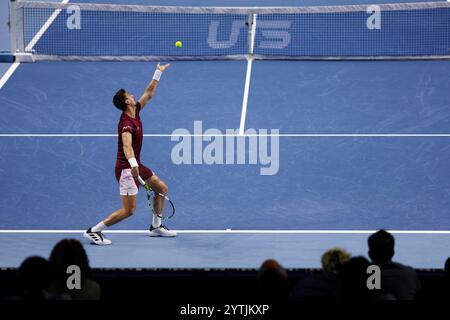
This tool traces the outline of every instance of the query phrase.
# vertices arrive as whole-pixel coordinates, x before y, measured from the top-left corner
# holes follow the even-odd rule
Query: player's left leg
[[[108,239],[106,239],[102,232],[105,229],[117,223],[130,216],[134,213],[136,206],[136,202],[138,191],[138,187],[131,173],[131,169],[127,169],[115,168],[115,173],[117,181],[119,184],[119,189],[122,202],[122,207],[111,214],[105,219],[101,221],[96,225],[90,228],[84,232],[83,236],[92,242],[98,245],[107,245],[113,243]]]

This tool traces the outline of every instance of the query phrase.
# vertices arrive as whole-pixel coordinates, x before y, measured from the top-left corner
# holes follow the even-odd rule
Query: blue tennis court
[[[288,268],[320,268],[320,254],[332,247],[341,247],[355,255],[367,255],[366,239],[370,233],[381,228],[391,230],[396,238],[396,259],[418,268],[441,268],[447,257],[450,244],[450,99],[449,60],[437,60],[324,61],[298,60],[255,60],[249,77],[247,60],[175,61],[165,73],[154,97],[141,115],[144,127],[143,162],[167,182],[178,212],[167,226],[179,232],[175,239],[154,239],[145,235],[152,218],[142,189],[135,215],[105,232],[115,244],[107,248],[92,246],[83,240],[93,268],[256,268],[267,258],[275,258]],[[120,114],[110,102],[116,90],[123,87],[138,97],[151,79],[156,62],[110,62],[38,61],[34,63],[21,63],[0,89],[0,100],[3,110],[0,120],[0,267],[18,267],[25,257],[33,254],[48,255],[53,245],[62,238],[82,238],[82,232],[121,206],[114,173],[117,147],[117,122]],[[334,1],[255,1],[246,2],[246,6],[288,6],[331,5]],[[181,140],[191,147],[183,164],[176,163],[174,153]],[[196,1],[195,6],[238,6],[240,1]],[[244,142],[243,164],[236,153],[229,157],[227,146]],[[137,1],[133,4],[188,5],[175,1]],[[213,141],[216,147],[211,165],[204,156]],[[343,1],[339,4],[370,3],[366,1]],[[259,152],[252,159],[252,144]],[[249,99],[243,111],[243,99],[246,94]],[[248,135],[239,136],[239,128]]]

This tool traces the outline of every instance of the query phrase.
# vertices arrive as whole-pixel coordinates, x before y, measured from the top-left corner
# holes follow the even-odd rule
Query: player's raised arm
[[[160,65],[158,62],[157,68],[152,79],[152,80],[145,90],[142,96],[138,100],[141,106],[141,108],[144,108],[147,103],[152,97],[155,91],[162,74],[166,68],[167,68],[171,65],[170,64]]]

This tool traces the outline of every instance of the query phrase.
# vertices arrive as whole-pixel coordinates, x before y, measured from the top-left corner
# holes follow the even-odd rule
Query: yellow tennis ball
[[[177,41],[175,45],[177,45],[175,46],[179,48],[182,47],[182,42],[181,41]]]

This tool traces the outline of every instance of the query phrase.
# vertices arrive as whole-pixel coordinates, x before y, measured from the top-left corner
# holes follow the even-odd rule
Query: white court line
[[[59,14],[61,12],[61,8],[54,11],[54,12],[47,20],[41,28],[35,35],[30,43],[26,46],[25,51],[30,51],[50,26]],[[19,67],[20,63],[13,63],[7,71],[2,77],[0,80],[0,90],[4,86],[9,79],[16,70]],[[71,0],[63,0],[60,4],[65,4],[69,2]]]
[[[16,62],[14,63],[12,63],[12,64],[8,69],[5,74],[1,77],[0,82],[0,89],[2,88],[12,75],[18,67],[21,64]]]
[[[403,137],[421,138],[436,137],[450,137],[450,133],[441,133],[437,134],[242,134],[244,135],[238,134],[144,134],[144,137],[220,137],[258,137],[263,136],[272,137],[272,136],[285,137],[319,138],[330,138],[334,137],[339,138],[354,138],[363,137],[372,138],[394,137],[398,138]],[[117,137],[117,134],[0,134],[0,137],[75,137]]]
[[[240,234],[372,234],[379,230],[173,230],[178,233],[183,234],[225,234],[229,233]],[[77,234],[82,233],[86,230],[0,230],[0,234],[6,233],[47,234],[65,233],[72,234]],[[393,234],[450,234],[450,230],[386,230]],[[148,233],[148,230],[105,230],[104,233],[119,234],[144,234]]]
[[[253,18],[251,21],[252,25],[250,31],[250,54],[247,60],[246,80],[245,81],[244,92],[241,115],[239,131],[239,135],[244,135],[246,116],[248,103],[248,99],[250,84],[252,66],[253,58],[254,43],[256,26],[256,14],[253,14]]]
[[[239,131],[239,135],[244,135],[245,122],[246,118],[247,108],[248,102],[248,98],[250,82],[252,66],[253,59],[249,58],[248,60],[246,76],[243,99],[241,115]]]

